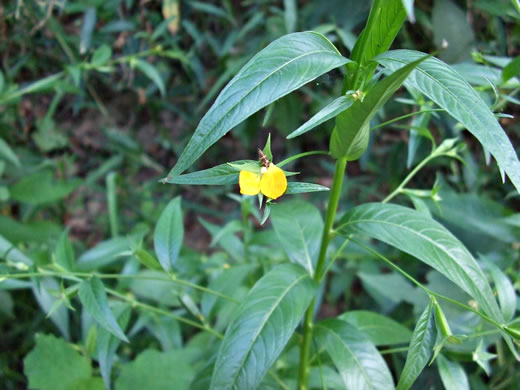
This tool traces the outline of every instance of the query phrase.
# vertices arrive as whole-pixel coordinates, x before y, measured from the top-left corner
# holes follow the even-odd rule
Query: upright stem
[[[314,276],[314,280],[318,283],[321,281],[324,275],[322,275],[325,264],[327,249],[331,239],[331,233],[341,192],[342,185],[347,162],[346,158],[339,158],[336,163],[334,177],[327,208],[326,217],[322,237],[319,255]],[[313,318],[315,303],[315,299],[313,299],[306,312],[304,320],[303,339],[300,355],[299,379],[298,390],[307,390],[308,377],[310,369],[309,364],[310,347],[312,338]]]

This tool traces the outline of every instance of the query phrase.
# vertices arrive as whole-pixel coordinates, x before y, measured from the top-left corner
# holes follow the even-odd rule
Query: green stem
[[[347,163],[347,159],[344,157],[336,160],[335,172],[327,209],[324,227],[322,237],[319,255],[314,276],[314,280],[318,283],[320,283],[324,275],[323,271],[325,266],[327,248],[331,240],[331,233],[341,193],[341,189]],[[300,360],[298,386],[298,390],[306,390],[307,386],[310,369],[309,364],[310,347],[312,338],[313,318],[315,303],[315,297],[310,304],[305,314],[302,345],[300,353]]]

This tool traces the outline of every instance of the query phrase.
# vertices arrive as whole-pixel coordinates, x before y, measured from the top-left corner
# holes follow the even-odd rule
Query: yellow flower
[[[240,171],[239,180],[240,192],[245,195],[256,195],[261,192],[265,196],[272,199],[276,199],[285,193],[287,186],[287,180],[285,174],[282,169],[270,162],[268,167],[262,167],[260,173],[256,173],[244,170]]]

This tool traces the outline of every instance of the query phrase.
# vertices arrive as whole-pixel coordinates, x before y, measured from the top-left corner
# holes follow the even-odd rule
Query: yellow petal
[[[285,174],[282,169],[279,168],[273,164],[270,165],[266,172],[262,175],[260,183],[260,191],[266,196],[273,199],[277,199],[279,197],[284,194],[287,188],[287,180]]]
[[[240,171],[239,178],[239,185],[241,194],[248,195],[257,195],[260,191],[260,187],[261,175],[259,174],[247,171]]]

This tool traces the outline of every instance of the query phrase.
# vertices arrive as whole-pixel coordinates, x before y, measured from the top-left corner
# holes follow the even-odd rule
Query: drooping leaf
[[[433,311],[433,303],[430,301],[428,305],[420,316],[414,329],[410,343],[404,368],[400,375],[398,384],[396,390],[408,390],[412,385],[428,363],[434,347],[437,335],[437,331]]]
[[[179,175],[189,167],[213,144],[235,126],[257,111],[300,87],[319,76],[349,61],[340,55],[336,48],[323,35],[312,32],[302,32],[287,35],[273,42],[251,59],[229,83],[220,94],[213,105],[200,122],[191,139],[168,176],[170,178]]]
[[[366,336],[355,327],[348,322],[337,319],[328,319],[318,323],[315,327],[315,337],[318,345],[325,348],[339,372],[346,389],[367,390],[377,389],[379,390],[394,389],[394,385],[392,376],[384,360],[375,346]]]
[[[442,355],[438,355],[437,362],[440,376],[445,389],[448,390],[470,390],[468,378],[462,366],[457,362],[451,361],[447,359]]]
[[[505,321],[508,322],[512,320],[517,307],[517,298],[514,286],[509,279],[500,268],[488,261],[486,265],[489,270],[496,289],[501,310],[503,314]]]
[[[302,265],[312,276],[314,273],[314,266],[317,260],[323,228],[323,221],[320,213],[318,209],[310,203],[298,200],[272,206],[271,213],[271,221],[280,243],[284,249],[291,262]]]
[[[191,382],[195,373],[191,365],[186,360],[182,350],[163,352],[148,349],[138,355],[135,360],[123,366],[119,377],[117,378],[115,388],[117,390],[161,390],[171,388],[177,390],[189,390]]]
[[[429,58],[414,70],[405,82],[406,86],[417,89],[460,122],[477,138],[484,148],[494,156],[500,168],[504,170],[511,180],[516,189],[520,192],[520,163],[513,147],[506,134],[486,104],[474,89],[450,66],[435,58]],[[393,50],[380,55],[375,59],[383,66],[393,71],[421,57],[423,53],[410,50]]]
[[[96,347],[96,354],[101,374],[107,390],[111,388],[111,371],[114,357],[121,340],[113,335],[102,327],[98,326],[97,330]],[[114,315],[121,329],[124,331],[128,324],[131,312],[131,308],[128,304],[120,303],[114,307]]]
[[[24,358],[24,372],[29,381],[29,388],[43,390],[70,390],[73,383],[78,380],[90,378],[91,373],[91,369],[88,358],[80,355],[72,346],[63,340],[52,335],[36,334],[36,345],[28,355]]]
[[[256,283],[238,310],[234,320],[228,328],[219,350],[213,373],[210,390],[234,389],[253,389],[257,387],[288,341],[303,315],[316,291],[316,286],[305,270],[298,265],[286,264],[274,268]]]
[[[166,93],[164,82],[159,72],[156,67],[143,60],[135,59],[132,63],[135,67],[146,75],[158,88],[163,97]]]
[[[33,293],[42,309],[49,317],[51,320],[57,327],[66,339],[70,339],[69,319],[69,315],[66,307],[63,305],[56,307],[58,299],[54,294],[60,290],[58,282],[53,278],[50,277],[40,278],[39,283],[33,283]]]
[[[386,316],[374,312],[359,310],[355,310],[353,311],[349,311],[337,317],[338,318],[351,324],[357,329],[365,334],[375,346],[382,345],[391,345],[409,342],[412,334],[409,329],[405,327],[396,321]]]
[[[80,300],[87,312],[96,320],[99,325],[115,336],[128,343],[128,340],[115,318],[109,306],[105,290],[103,284],[100,279],[94,276],[91,279],[81,282],[78,292]]]
[[[355,101],[351,94],[345,96],[341,96],[323,108],[316,114],[306,122],[287,136],[287,139],[291,139],[301,135],[315,128],[321,124],[335,117],[342,112],[349,108]]]
[[[183,219],[181,205],[181,198],[177,197],[169,202],[159,218],[154,233],[154,246],[156,254],[161,265],[167,272],[171,272],[176,266],[184,235]]]
[[[368,203],[351,209],[338,223],[337,231],[341,234],[347,236],[353,233],[362,233],[391,245],[419,259],[437,270],[474,298],[477,302],[481,310],[499,322],[503,322],[503,317],[485,276],[471,254],[456,237],[440,224],[423,213],[399,205],[376,203]]]
[[[330,141],[330,150],[332,155],[336,158],[346,157],[350,161],[358,159],[363,153],[368,145],[370,120],[374,117],[378,110],[384,105],[403,83],[410,73],[422,62],[429,56],[424,56],[393,73],[377,83],[371,88],[368,91],[364,97],[360,97],[353,103],[351,107],[337,116],[336,125],[332,133]]]

